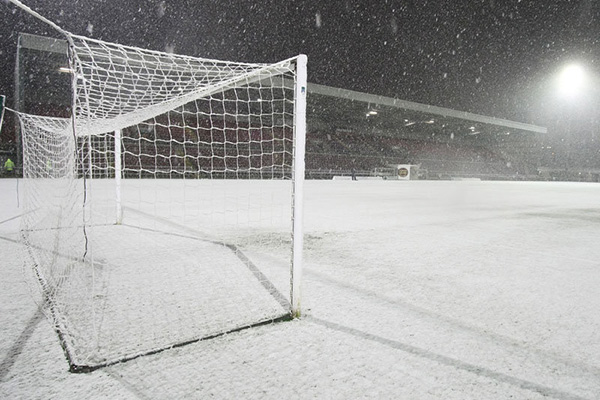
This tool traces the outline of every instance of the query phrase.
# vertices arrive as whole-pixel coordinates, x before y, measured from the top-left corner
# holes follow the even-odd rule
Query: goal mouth
[[[87,261],[59,253],[53,249],[36,249],[36,253],[50,253],[56,258],[67,261],[63,270],[54,270],[50,276],[36,265],[35,274],[44,289],[45,308],[55,327],[72,372],[86,372],[193,343],[217,337],[252,327],[292,319],[290,299],[281,291],[286,289],[281,278],[288,276],[286,264],[280,262],[275,268],[263,270],[237,245],[189,235],[189,230],[177,232],[125,225],[92,226],[94,233],[92,245],[96,259]],[[192,254],[180,250],[191,247],[195,249]],[[85,288],[88,296],[80,295],[80,288]],[[87,336],[85,332],[95,332]]]

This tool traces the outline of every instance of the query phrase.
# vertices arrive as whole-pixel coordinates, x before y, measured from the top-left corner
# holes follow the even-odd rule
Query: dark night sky
[[[273,62],[302,52],[309,56],[309,82],[318,83],[527,122],[545,124],[556,106],[549,93],[551,79],[564,64],[571,61],[580,62],[592,75],[600,70],[600,4],[593,0],[435,0],[376,1],[372,0],[309,1],[157,0],[25,0],[26,4],[70,32],[108,41],[158,50],[173,48],[175,52],[195,56],[249,62]],[[14,7],[5,0],[0,0],[2,75],[0,91],[8,95],[10,106],[17,32],[57,35],[42,23]]]

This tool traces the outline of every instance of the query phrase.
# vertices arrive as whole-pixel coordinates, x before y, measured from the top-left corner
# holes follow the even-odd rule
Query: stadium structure
[[[549,138],[548,130],[544,127],[367,93],[310,83],[308,87],[307,122],[306,175],[307,179],[328,179],[344,176],[396,179],[400,164],[410,170],[410,179],[477,179],[500,180],[571,180],[596,182],[600,180],[600,166],[593,163],[594,157],[584,158],[591,162],[581,163],[565,161],[568,154]],[[70,93],[68,89],[70,77],[67,65],[66,42],[24,33],[19,36],[15,77],[15,109],[32,114],[65,117],[69,115]],[[2,158],[12,156],[20,164],[18,128],[10,123],[10,114],[3,133]]]

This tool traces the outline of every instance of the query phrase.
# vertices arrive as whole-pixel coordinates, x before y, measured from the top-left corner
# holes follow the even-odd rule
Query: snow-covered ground
[[[267,325],[192,344],[84,374],[71,374],[55,333],[36,305],[35,296],[24,279],[21,246],[18,241],[19,215],[23,212],[17,198],[17,180],[0,179],[0,399],[203,399],[207,398],[306,399],[390,398],[401,399],[600,399],[600,222],[600,185],[580,183],[478,182],[306,181],[303,301],[304,316],[298,320]]]

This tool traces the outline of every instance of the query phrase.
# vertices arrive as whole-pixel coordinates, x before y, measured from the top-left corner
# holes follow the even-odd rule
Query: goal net
[[[39,283],[45,308],[58,333],[72,371],[86,371],[271,321],[299,316],[300,309],[299,285],[302,241],[301,221],[305,123],[306,57],[301,56],[273,64],[252,64],[217,61],[139,49],[68,35],[73,97],[73,117],[68,119],[19,114],[22,132],[26,210],[21,231],[31,259],[31,274]]]

